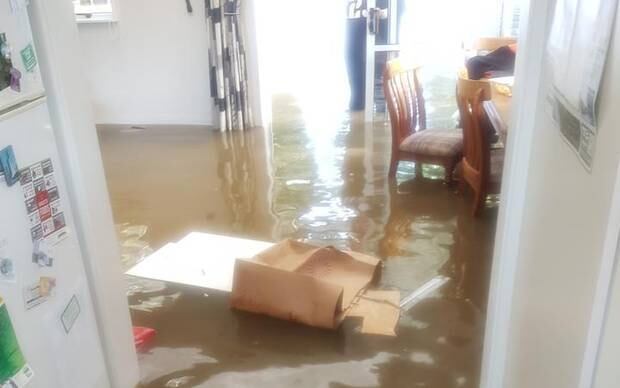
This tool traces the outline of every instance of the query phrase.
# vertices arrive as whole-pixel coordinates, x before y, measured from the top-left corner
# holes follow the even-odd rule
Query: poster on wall
[[[21,171],[20,181],[24,197],[26,207],[30,221],[31,235],[32,240],[35,246],[39,246],[39,242],[43,240],[48,246],[55,245],[68,236],[65,217],[61,204],[59,190],[57,186],[54,169],[51,159],[47,159],[26,168]]]
[[[26,386],[33,377],[33,372],[26,362],[26,360],[21,350],[6,306],[2,298],[0,296],[0,388],[21,388]]]
[[[548,97],[553,118],[560,130],[562,136],[575,152],[587,170],[591,170],[594,157],[598,132],[597,113],[598,96],[610,42],[618,0],[556,0],[553,22],[547,47],[547,57],[552,85]]]

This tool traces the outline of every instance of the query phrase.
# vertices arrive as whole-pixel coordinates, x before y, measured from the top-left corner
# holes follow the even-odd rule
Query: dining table
[[[501,93],[495,89],[495,84],[492,93],[491,99],[483,102],[483,107],[491,123],[498,134],[501,141],[506,146],[512,110],[512,96],[505,93]]]

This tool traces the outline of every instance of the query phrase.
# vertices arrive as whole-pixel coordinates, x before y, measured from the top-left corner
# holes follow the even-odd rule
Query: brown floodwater
[[[150,252],[195,230],[273,241],[289,237],[323,245],[333,245],[376,255],[385,262],[380,287],[401,290],[403,297],[438,275],[450,277],[450,282],[402,314],[394,339],[359,334],[356,322],[346,322],[338,331],[327,331],[231,310],[225,294],[169,284],[130,280],[129,297],[134,325],[153,327],[158,333],[150,350],[140,355],[141,387],[424,387],[478,387],[496,211],[488,208],[480,219],[471,218],[469,201],[442,183],[442,169],[425,166],[418,175],[413,165],[402,163],[396,183],[386,179],[390,147],[389,124],[380,121],[368,126],[346,113],[321,115],[304,110],[292,99],[282,95],[274,100],[274,124],[271,132],[260,129],[224,134],[200,127],[150,126],[143,129],[118,126],[100,127],[100,138],[115,219],[118,224],[148,226],[148,232],[129,245],[129,252]]]

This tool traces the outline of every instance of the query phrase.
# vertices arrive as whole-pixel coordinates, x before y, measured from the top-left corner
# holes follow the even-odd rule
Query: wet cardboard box
[[[371,256],[349,251],[342,251],[332,247],[319,247],[287,239],[277,244],[199,233],[192,233],[177,243],[169,244],[128,271],[128,275],[188,285],[231,293],[230,302],[232,308],[327,329],[335,329],[347,318],[361,320],[361,333],[394,336],[400,312],[400,295],[398,291],[372,289],[381,275],[381,261]]]

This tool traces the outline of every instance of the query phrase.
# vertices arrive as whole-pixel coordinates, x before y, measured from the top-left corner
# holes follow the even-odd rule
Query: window
[[[74,9],[78,22],[89,22],[110,21],[114,20],[113,5],[113,0],[73,0]]]
[[[501,35],[504,36],[508,36],[517,37],[519,34],[519,29],[521,14],[521,2],[517,0],[504,0],[502,3],[502,12]]]

